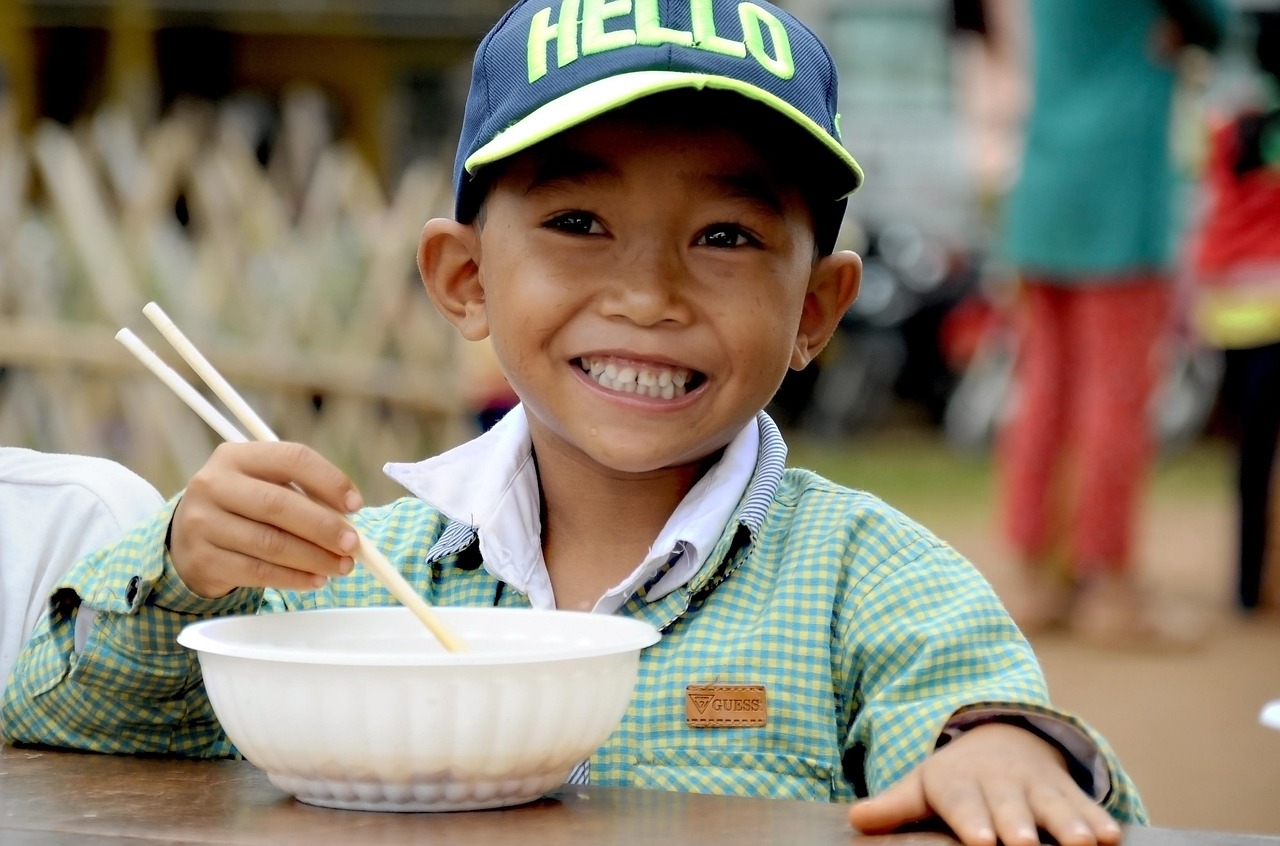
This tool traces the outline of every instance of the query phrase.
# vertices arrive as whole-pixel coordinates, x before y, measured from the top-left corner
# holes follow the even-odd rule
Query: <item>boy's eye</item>
[[[749,246],[758,246],[760,242],[743,228],[735,224],[717,224],[706,229],[700,236],[697,242],[698,246],[706,246],[718,248],[729,248]]]
[[[593,214],[583,211],[572,211],[556,215],[546,222],[544,226],[551,229],[576,234],[604,234],[604,229]]]

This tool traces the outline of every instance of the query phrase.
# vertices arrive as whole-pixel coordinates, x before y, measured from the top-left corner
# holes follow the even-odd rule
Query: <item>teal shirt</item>
[[[1088,732],[1105,753],[1111,782],[1105,805],[1122,822],[1145,822],[1141,800],[1105,741],[1073,718],[1051,709],[1039,663],[984,578],[948,545],[879,500],[800,469],[783,469],[762,460],[750,493],[705,565],[687,585],[651,603],[637,594],[618,612],[658,625],[664,638],[642,654],[636,692],[619,728],[590,760],[592,784],[841,802],[885,789],[932,752],[949,717],[963,709],[991,703],[1057,716]],[[121,542],[80,561],[67,576],[10,678],[1,714],[7,739],[110,752],[225,756],[235,754],[204,693],[196,658],[173,640],[182,626],[208,615],[394,603],[363,567],[311,594],[241,589],[219,600],[204,600],[186,590],[167,561],[164,539],[172,504]],[[526,605],[528,600],[480,567],[474,532],[413,497],[356,514],[359,526],[429,601],[442,605]],[[768,718],[763,728],[690,728],[685,720],[685,686],[712,683],[756,683],[766,687]],[[80,655],[73,650],[77,596],[100,613]]]
[[[1010,261],[1027,273],[1055,277],[1063,284],[1079,283],[1080,278],[1129,274],[1164,269],[1170,260],[1174,233],[1174,180],[1169,141],[1175,70],[1171,61],[1157,55],[1153,37],[1161,14],[1157,0],[1036,0],[1028,5],[1032,28],[1032,88],[1021,174],[1005,206],[1005,247]],[[1221,21],[1225,13],[1218,0],[1190,0]]]

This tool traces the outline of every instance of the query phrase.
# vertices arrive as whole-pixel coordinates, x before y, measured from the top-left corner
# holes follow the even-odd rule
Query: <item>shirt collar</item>
[[[443,454],[415,463],[388,463],[384,470],[392,479],[445,514],[452,522],[430,552],[433,558],[456,552],[478,539],[484,566],[489,572],[527,595],[535,606],[550,607],[555,604],[540,547],[539,494],[527,419],[523,406],[516,406],[491,430]],[[743,525],[754,537],[762,524],[785,464],[786,446],[772,420],[762,412],[731,441],[720,460],[698,482],[673,513],[646,556],[629,577],[606,593],[595,610],[614,611],[641,588],[651,602],[687,584],[703,567],[730,525]]]

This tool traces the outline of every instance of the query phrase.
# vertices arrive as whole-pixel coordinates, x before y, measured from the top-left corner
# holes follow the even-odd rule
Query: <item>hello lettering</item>
[[[548,74],[550,47],[554,43],[555,66],[562,68],[582,57],[636,45],[657,46],[669,44],[755,61],[767,71],[784,80],[793,77],[795,69],[787,31],[777,17],[755,3],[741,2],[737,8],[741,31],[741,41],[725,37],[716,32],[711,0],[689,0],[692,28],[687,31],[664,26],[659,14],[657,0],[562,0],[556,20],[552,21],[552,8],[541,9],[532,19],[528,39],[528,79],[531,84]]]

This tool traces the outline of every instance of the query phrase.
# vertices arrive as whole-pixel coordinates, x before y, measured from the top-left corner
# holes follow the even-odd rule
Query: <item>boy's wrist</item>
[[[146,589],[147,595],[138,597],[134,602],[136,608],[146,603],[167,611],[204,616],[229,613],[253,613],[261,600],[262,591],[246,588],[237,588],[222,596],[214,598],[207,598],[191,590],[182,579],[174,566],[170,553],[166,549],[164,567],[158,578],[148,585],[139,584],[139,591]]]
[[[1105,756],[1094,740],[1082,729],[1062,718],[1030,707],[1025,709],[1012,705],[1004,707],[982,706],[958,711],[945,725],[938,739],[936,748],[940,748],[969,730],[992,723],[1012,725],[1030,732],[1056,749],[1062,756],[1071,777],[1083,791],[1100,803],[1104,803],[1111,791],[1111,781],[1109,767]]]

